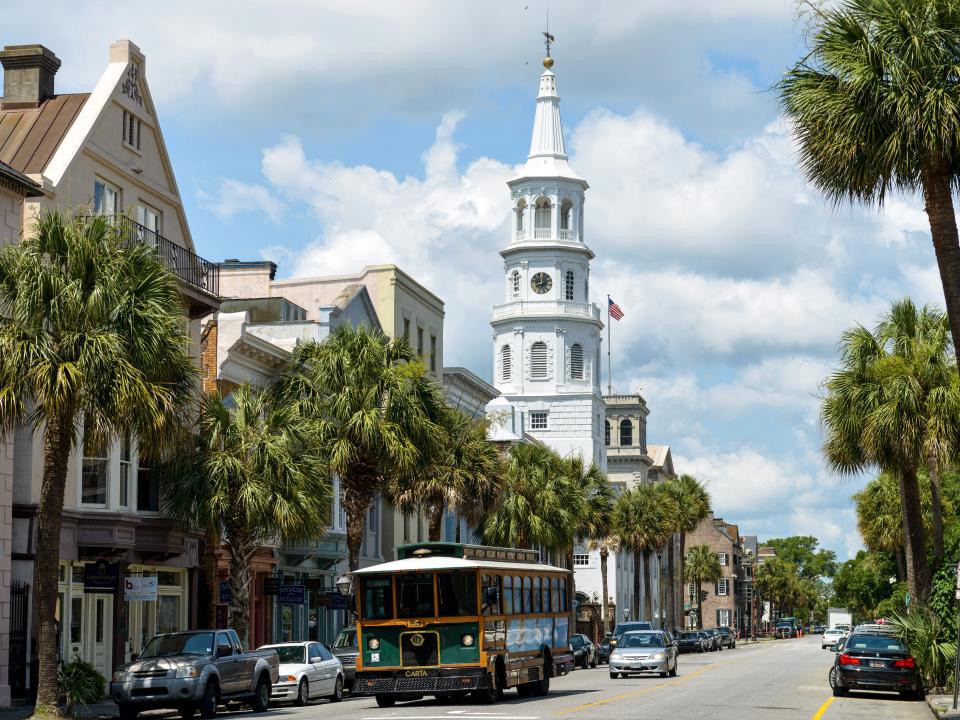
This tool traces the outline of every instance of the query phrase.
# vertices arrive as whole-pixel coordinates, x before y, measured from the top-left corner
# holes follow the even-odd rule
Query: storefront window
[[[158,580],[158,585],[165,586],[173,586],[180,587],[182,584],[183,577],[182,573],[174,572],[159,571],[156,573]]]
[[[283,605],[281,608],[281,642],[289,642],[293,640],[293,632],[294,612],[292,607],[288,605]]]
[[[71,577],[72,583],[77,584],[83,584],[83,579],[84,570],[85,564],[74,564],[71,568]]]
[[[165,595],[159,595],[157,603],[157,633],[168,633],[180,630],[180,598],[177,596]]]

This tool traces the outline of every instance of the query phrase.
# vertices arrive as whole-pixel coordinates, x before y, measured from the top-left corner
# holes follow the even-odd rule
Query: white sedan
[[[313,641],[304,641],[261,646],[258,650],[275,650],[279,657],[279,680],[272,686],[271,700],[275,702],[294,702],[298,705],[305,705],[315,698],[327,698],[332,702],[339,702],[343,697],[344,675],[341,663],[323,644]]]
[[[825,649],[837,643],[847,635],[846,631],[835,628],[826,630],[823,634],[821,640],[822,649]]]

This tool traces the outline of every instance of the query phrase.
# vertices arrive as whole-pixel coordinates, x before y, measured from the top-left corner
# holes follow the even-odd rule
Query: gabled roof
[[[0,110],[0,161],[25,174],[38,174],[42,173],[64,138],[89,97],[89,93],[55,95],[46,99],[37,108],[21,108]]]

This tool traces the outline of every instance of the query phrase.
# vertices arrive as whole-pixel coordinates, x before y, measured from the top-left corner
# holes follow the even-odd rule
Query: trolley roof
[[[427,555],[386,562],[354,571],[353,575],[360,576],[383,574],[418,572],[429,572],[447,570],[487,569],[493,571],[570,573],[562,568],[544,564],[524,562],[509,562],[473,559],[445,556],[432,556]]]

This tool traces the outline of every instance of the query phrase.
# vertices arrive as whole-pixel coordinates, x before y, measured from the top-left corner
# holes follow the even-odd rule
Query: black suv
[[[722,626],[717,629],[720,636],[721,645],[730,648],[736,648],[736,634],[728,627]]]

